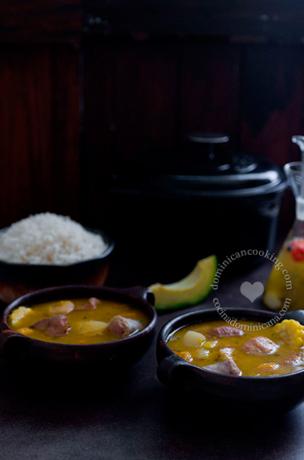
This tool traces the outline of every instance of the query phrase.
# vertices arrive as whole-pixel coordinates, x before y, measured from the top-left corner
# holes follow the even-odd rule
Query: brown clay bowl
[[[169,337],[176,331],[183,327],[193,324],[220,319],[216,309],[200,309],[193,312],[178,315],[164,325],[159,334],[157,344],[158,376],[160,381],[172,388],[177,388],[181,391],[185,391],[189,394],[196,397],[196,401],[203,401],[206,407],[209,403],[213,411],[216,403],[221,408],[228,406],[230,410],[236,410],[239,406],[243,408],[245,412],[249,410],[250,414],[256,410],[264,414],[273,411],[289,410],[304,401],[304,369],[290,374],[262,377],[240,377],[230,376],[214,373],[186,362],[171,350],[167,344]],[[231,317],[243,320],[258,321],[267,321],[272,319],[276,316],[275,312],[251,309],[252,308],[227,308],[226,312]],[[282,319],[295,319],[304,325],[304,310],[288,312]]]
[[[99,257],[81,262],[73,264],[61,266],[57,265],[40,265],[11,263],[0,261],[0,300],[5,303],[11,302],[15,299],[28,293],[53,286],[74,285],[79,284],[83,285],[102,286],[106,281],[109,269],[109,263],[114,247],[114,242],[106,235],[102,232],[88,228],[87,230],[101,235],[106,244],[106,249]]]
[[[101,287],[77,286],[65,286],[63,287],[50,288],[28,294],[13,301],[4,311],[0,331],[0,352],[3,358],[14,365],[21,362],[27,365],[31,364],[40,365],[59,364],[69,369],[70,365],[80,366],[84,365],[98,364],[100,370],[128,367],[142,357],[151,344],[155,332],[156,320],[156,313],[152,305],[147,301],[145,288],[116,289]],[[72,345],[68,344],[45,342],[22,335],[8,327],[8,317],[13,310],[22,305],[30,306],[34,309],[37,304],[54,300],[62,300],[72,298],[84,298],[86,297],[96,297],[102,299],[125,303],[144,312],[148,319],[148,324],[139,332],[129,337],[108,343]]]

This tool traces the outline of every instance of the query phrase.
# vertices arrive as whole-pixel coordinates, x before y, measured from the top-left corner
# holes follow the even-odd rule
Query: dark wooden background
[[[284,1],[168,0],[105,1],[55,0],[11,0],[0,2],[0,137],[1,178],[0,227],[33,212],[48,210],[68,214],[92,223],[101,216],[107,197],[108,177],[122,165],[140,169],[142,165],[154,164],[161,170],[164,159],[173,159],[186,133],[193,130],[224,131],[231,135],[233,148],[261,154],[281,164],[297,157],[297,151],[290,141],[291,134],[304,132],[304,32],[302,26],[304,18],[304,2],[296,0]]]

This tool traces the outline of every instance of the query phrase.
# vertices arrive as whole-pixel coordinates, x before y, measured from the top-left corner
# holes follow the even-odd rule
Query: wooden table
[[[203,393],[200,403],[193,406],[185,400],[181,407],[167,389],[159,383],[156,377],[155,351],[153,346],[124,382],[120,382],[104,390],[89,379],[84,387],[78,388],[74,381],[74,392],[58,375],[52,387],[44,388],[37,379],[32,385],[36,385],[38,390],[29,389],[23,384],[31,378],[26,375],[13,384],[11,377],[2,370],[0,385],[0,441],[2,458],[23,460],[27,459],[60,460],[64,459],[153,460],[223,459],[227,460],[248,459],[302,459],[304,455],[304,412],[302,406],[287,414],[281,416],[252,418],[246,411],[230,413],[206,413]],[[239,292],[240,282],[246,279],[251,281],[264,280],[269,267],[264,266],[228,283],[220,291],[222,301],[233,306],[240,306],[245,304]],[[159,326],[175,314],[160,316]],[[211,298],[204,305],[211,307]]]

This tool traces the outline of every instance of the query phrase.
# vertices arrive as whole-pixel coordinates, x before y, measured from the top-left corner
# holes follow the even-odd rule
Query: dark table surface
[[[52,384],[44,386],[43,377],[31,379],[30,371],[13,378],[3,365],[0,386],[0,457],[10,459],[34,459],[53,460],[78,458],[119,460],[131,459],[146,460],[169,459],[179,460],[194,459],[302,459],[304,455],[304,416],[303,405],[285,415],[252,417],[244,410],[225,413],[205,411],[204,394],[199,395],[199,404],[186,401],[183,394],[173,396],[156,378],[155,348],[151,348],[129,375],[113,384],[104,386],[88,375],[85,385],[76,379],[68,382],[59,375],[54,377]],[[239,290],[241,281],[264,281],[270,266],[266,265],[237,277],[221,286],[218,293],[224,306],[251,306],[250,302],[243,298]],[[160,315],[159,327],[176,313]],[[203,307],[212,307],[212,295]],[[258,300],[255,306],[261,308]]]

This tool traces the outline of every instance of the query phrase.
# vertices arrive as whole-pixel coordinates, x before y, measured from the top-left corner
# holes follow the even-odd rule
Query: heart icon
[[[262,283],[262,282],[257,281],[253,283],[251,283],[247,281],[246,281],[241,284],[240,289],[241,294],[253,303],[256,299],[262,295],[264,291],[264,287]]]

